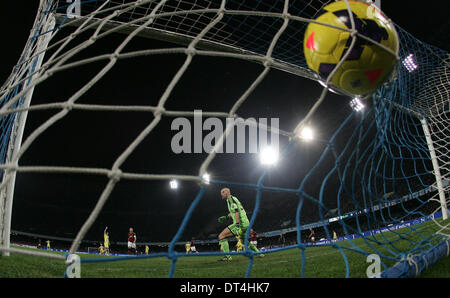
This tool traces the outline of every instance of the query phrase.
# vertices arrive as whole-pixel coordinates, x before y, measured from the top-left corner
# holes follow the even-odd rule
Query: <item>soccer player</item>
[[[196,249],[194,241],[195,238],[193,236],[190,242],[190,251],[193,252],[198,253],[198,251]]]
[[[136,233],[134,232],[132,227],[129,228],[128,237],[128,254],[132,254],[131,253],[132,250],[134,254],[137,254],[136,241]]]
[[[238,236],[236,236],[236,237],[238,241],[236,245],[236,251],[238,252],[243,250],[244,246],[242,242],[240,237]]]
[[[249,225],[249,221],[245,211],[242,205],[238,199],[234,196],[232,196],[229,188],[224,188],[220,191],[222,199],[226,200],[227,206],[229,212],[227,216],[222,216],[218,219],[220,223],[224,222],[227,218],[231,218],[233,221],[233,223],[229,225],[219,234],[218,238],[221,251],[226,253],[230,251],[228,242],[227,238],[239,236],[240,237],[244,236]],[[231,255],[226,255],[220,260],[225,261],[229,261],[232,259]],[[253,244],[249,243],[249,247],[252,251],[259,252],[259,251]]]
[[[104,247],[101,243],[99,249],[99,254],[101,254],[101,255],[105,253]]]
[[[254,245],[256,248],[257,246],[257,233],[253,230],[255,229],[251,229],[250,232],[250,243]]]
[[[286,245],[285,244],[285,237],[283,233],[281,232],[280,231],[280,236],[279,238],[281,247],[282,246]]]
[[[309,236],[309,240],[310,238],[312,242],[315,242],[315,233],[313,229],[311,228],[309,228],[310,232]]]
[[[109,253],[109,232],[107,231],[108,227],[105,227],[104,234],[104,246],[105,254],[108,255]]]

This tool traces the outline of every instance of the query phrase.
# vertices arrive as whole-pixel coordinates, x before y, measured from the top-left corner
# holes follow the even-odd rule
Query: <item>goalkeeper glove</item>
[[[220,218],[219,216],[218,222],[221,223],[222,223],[226,220],[227,216],[221,216]]]

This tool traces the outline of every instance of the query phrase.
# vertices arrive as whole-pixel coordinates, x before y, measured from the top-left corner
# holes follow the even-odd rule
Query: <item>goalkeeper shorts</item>
[[[233,233],[234,236],[237,236],[241,237],[245,236],[245,233],[248,227],[248,225],[243,225],[237,226],[236,224],[232,224],[228,226],[229,230]]]

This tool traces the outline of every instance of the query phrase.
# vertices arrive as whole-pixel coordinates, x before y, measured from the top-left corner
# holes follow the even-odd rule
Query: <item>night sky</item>
[[[47,165],[110,168],[116,159],[153,118],[152,113],[136,112],[98,112],[74,110],[40,136],[19,161],[19,165]],[[16,183],[12,229],[25,232],[73,238],[91,211],[108,181],[105,176],[18,173]],[[149,181],[121,180],[116,186],[99,217],[85,238],[91,240],[100,240],[105,226],[110,227],[111,241],[124,241],[128,228],[133,226],[140,241],[171,241],[200,186],[195,183],[181,181],[177,191],[170,190],[168,181]],[[228,111],[234,103],[263,69],[262,65],[225,58],[214,58],[197,56],[169,98],[166,108],[172,110]],[[77,103],[139,105],[155,105],[175,72],[185,60],[184,54],[152,57],[144,57],[121,61],[91,90]],[[291,131],[304,116],[321,93],[320,84],[273,69],[237,113],[242,117],[268,118],[275,117],[280,118],[280,128]],[[137,148],[121,167],[123,172],[197,175],[206,154],[173,154],[170,147],[170,138],[176,133],[170,130],[171,117],[164,117],[158,126]],[[416,5],[400,5],[399,1],[383,0],[382,10],[398,25],[420,39],[449,50],[448,30],[447,1],[434,1],[421,8]],[[10,41],[2,46],[0,80],[4,82],[21,54],[33,22],[38,1],[12,1],[11,5],[16,13],[2,11],[1,26],[4,39]],[[223,227],[217,223],[217,218],[226,213],[226,204],[221,200],[219,192],[221,186],[211,185],[190,220],[182,239],[206,239],[209,235],[219,233]],[[314,164],[324,147],[320,142],[305,145],[293,156],[280,162],[267,177],[267,184],[286,187],[297,187],[305,174]],[[218,154],[208,170],[212,179],[255,183],[264,169],[255,154]],[[68,75],[56,75],[36,88],[32,104],[54,102],[66,100],[97,71],[105,64],[95,63],[76,69]],[[263,204],[255,224],[256,231],[278,230],[281,219],[293,218],[298,199],[293,195],[269,193],[263,195]],[[347,98],[329,93],[326,101],[312,123],[318,138],[327,139],[351,111]],[[238,197],[250,214],[255,202],[255,190],[232,187],[232,193]],[[25,132],[25,138],[40,124],[58,111],[49,111],[29,114]],[[113,36],[95,47],[94,53],[106,53],[124,37]],[[152,47],[173,46],[160,42],[135,39],[126,50],[140,49],[150,42]],[[317,213],[317,206],[304,206],[305,218]],[[286,144],[286,138],[280,137],[280,145]]]

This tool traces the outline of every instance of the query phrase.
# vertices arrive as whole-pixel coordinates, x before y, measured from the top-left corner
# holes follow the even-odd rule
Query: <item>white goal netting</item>
[[[298,232],[296,244],[289,249],[300,249],[303,255],[307,248],[300,232],[312,221],[322,222],[325,239],[333,237],[327,227],[330,214],[336,217],[351,213],[357,220],[350,224],[339,218],[338,222],[344,235],[357,234],[419,217],[431,216],[438,231],[426,236],[412,226],[407,236],[396,234],[396,239],[362,237],[370,248],[375,243],[387,249],[381,255],[383,260],[399,262],[438,247],[450,235],[448,223],[439,219],[447,212],[449,185],[449,56],[446,51],[423,43],[397,26],[400,48],[397,57],[399,61],[393,78],[373,94],[362,99],[367,108],[362,115],[355,111],[346,113],[327,99],[349,102],[352,96],[329,84],[331,76],[323,79],[307,67],[302,48],[304,29],[329,1],[262,1],[206,1],[99,1],[88,0],[72,2],[41,0],[37,17],[20,60],[0,90],[2,134],[1,138],[2,174],[0,211],[2,222],[0,249],[5,253],[18,251],[10,247],[8,232],[11,228],[12,201],[17,174],[36,175],[38,183],[51,187],[43,182],[47,177],[80,176],[103,185],[90,188],[87,182],[74,191],[90,210],[71,245],[70,253],[74,254],[102,213],[111,196],[121,191],[121,185],[137,181],[150,183],[156,189],[171,180],[191,183],[195,191],[183,194],[191,197],[168,248],[167,256],[173,260],[169,276],[173,275],[178,255],[174,248],[192,219],[204,195],[214,187],[228,186],[252,190],[253,199],[250,226],[256,223],[259,214],[264,214],[262,197],[275,193],[295,197],[284,208]],[[228,136],[235,128],[233,123],[225,126],[209,151],[188,157],[170,153],[170,121],[175,118],[193,119],[197,110],[202,110],[202,116],[229,119],[260,117],[286,119],[276,128],[267,123],[264,128],[280,137],[280,157],[291,172],[274,171],[279,180],[268,181],[271,169],[255,170],[239,156],[233,156],[243,168],[233,171],[223,165],[231,160],[218,153]],[[322,145],[307,163],[299,163],[302,140],[298,133],[312,122],[329,124],[329,131],[322,135]],[[326,86],[313,95],[303,94],[300,86],[305,78]],[[298,97],[292,100],[274,85],[289,83],[295,84]],[[262,87],[275,89],[271,102],[263,97]],[[38,157],[29,153],[34,148],[45,148],[49,154]],[[396,241],[405,238],[410,244],[405,251],[396,246]],[[286,107],[302,100],[304,104],[300,112]],[[345,247],[332,243],[346,261]],[[278,72],[290,75],[290,79],[277,81]],[[391,206],[402,206],[400,214],[391,214]],[[64,186],[48,181],[55,190],[63,192]],[[102,144],[111,138],[117,142],[105,148]],[[418,204],[410,208],[404,203],[413,199]],[[357,252],[368,254],[367,249],[351,247]],[[57,142],[55,153],[47,144]],[[242,177],[237,172],[253,173]],[[252,254],[247,275],[251,272]],[[25,126],[27,118],[34,120]]]

